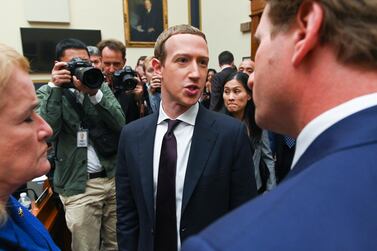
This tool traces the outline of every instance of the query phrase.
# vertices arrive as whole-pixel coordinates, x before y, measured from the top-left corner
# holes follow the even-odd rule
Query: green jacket
[[[63,94],[63,88],[51,88],[47,84],[37,90],[37,96],[39,100],[37,111],[48,123],[53,128],[53,135],[50,140],[54,144],[56,168],[54,174],[54,185],[55,191],[64,196],[71,196],[85,192],[86,184],[88,179],[87,168],[87,148],[80,148],[76,147],[77,141],[77,132],[80,126],[80,119],[76,112],[67,99]],[[103,95],[101,101],[94,106],[85,94],[83,105],[84,113],[97,123],[103,123],[116,132],[120,132],[122,127],[125,123],[125,117],[119,104],[107,84],[103,84],[101,88]],[[105,158],[96,152],[108,177],[114,177],[116,163],[116,155],[108,158]]]

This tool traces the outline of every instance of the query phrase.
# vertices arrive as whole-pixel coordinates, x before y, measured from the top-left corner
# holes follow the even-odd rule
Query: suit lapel
[[[206,164],[217,138],[217,133],[211,128],[215,121],[211,113],[204,108],[200,106],[197,117],[193,134],[189,157],[187,167],[184,184],[182,204],[182,215],[192,194],[196,185],[200,178],[202,174]]]
[[[301,157],[290,173],[288,177],[294,176],[302,171],[318,160],[328,155],[346,148],[349,148],[377,141],[377,106],[375,106],[361,111],[343,119],[326,130],[317,138],[314,140]]]
[[[149,120],[144,123],[144,127],[139,131],[138,140],[139,149],[138,147],[139,164],[140,170],[139,172],[141,181],[141,188],[143,191],[145,201],[149,215],[154,223],[154,200],[153,177],[153,166],[154,144],[155,137],[158,115],[158,113],[154,113],[150,116]]]

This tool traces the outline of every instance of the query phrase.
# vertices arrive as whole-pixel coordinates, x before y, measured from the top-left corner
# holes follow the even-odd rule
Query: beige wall
[[[2,6],[2,13],[0,16],[0,41],[12,46],[22,53],[20,32],[19,27],[52,28],[95,29],[101,30],[102,38],[115,38],[125,42],[123,20],[123,0],[67,0],[69,4],[69,9],[70,23],[66,24],[56,23],[34,23],[30,24],[26,19],[26,11],[34,11],[25,8],[25,1],[37,1],[35,0],[15,0],[7,1]],[[242,57],[250,55],[250,33],[240,33],[240,23],[245,22],[250,20],[249,16],[250,4],[250,0],[201,0],[202,10],[202,30],[206,35],[208,40],[210,55],[210,67],[218,70],[217,55],[224,50],[230,50],[235,55],[235,63],[238,65]],[[168,26],[184,23],[188,23],[188,0],[168,0]],[[153,55],[153,48],[127,48],[127,65],[134,66],[138,57],[142,55]],[[43,75],[33,74],[33,79],[48,79],[49,75]]]

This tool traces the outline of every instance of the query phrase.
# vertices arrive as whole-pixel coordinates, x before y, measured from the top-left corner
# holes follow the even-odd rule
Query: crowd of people
[[[138,250],[142,251],[259,250],[373,250],[377,245],[374,237],[377,227],[374,189],[377,185],[375,177],[377,110],[377,46],[376,19],[372,18],[377,8],[377,4],[371,1],[288,1],[268,0],[256,33],[259,46],[254,62],[250,57],[243,58],[237,68],[233,54],[227,49],[218,55],[219,72],[208,68],[209,56],[206,36],[202,31],[189,25],[172,26],[157,36],[153,55],[140,56],[134,68],[127,65],[126,48],[122,42],[114,39],[101,40],[97,45],[88,45],[74,38],[63,39],[56,45],[55,62],[52,68],[50,81],[35,91],[29,75],[29,61],[10,47],[0,43],[0,150],[0,250],[59,250],[46,229],[13,195],[18,188],[34,178],[50,172],[53,177],[53,188],[63,206],[66,224],[72,236],[71,250]]]

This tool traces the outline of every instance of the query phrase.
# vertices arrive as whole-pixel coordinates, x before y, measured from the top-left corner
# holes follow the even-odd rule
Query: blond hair
[[[0,43],[0,109],[3,104],[2,103],[4,93],[3,93],[5,88],[9,83],[9,78],[11,77],[14,68],[19,68],[24,71],[27,72],[29,71],[30,67],[28,60],[14,49],[4,44]]]
[[[28,60],[12,48],[4,44],[0,43],[0,111],[3,104],[4,95],[6,95],[4,92],[6,86],[10,84],[9,80],[15,68],[19,68],[27,73],[29,70],[29,64]],[[6,208],[4,203],[0,202],[0,226],[6,222],[7,218]]]
[[[145,58],[143,65],[143,70],[146,71],[147,67],[148,67],[152,60],[152,59],[156,58],[153,56],[149,56]]]
[[[377,69],[377,21],[376,17],[377,9],[377,1],[371,0],[358,0],[354,1],[344,0],[311,0],[320,4],[324,11],[324,18],[320,33],[320,40],[321,44],[328,44],[332,46],[340,62],[346,64],[357,64],[368,68]],[[281,31],[285,31],[290,28],[294,21],[297,13],[304,0],[267,0],[270,6],[269,18],[274,27],[272,35]]]
[[[165,61],[166,57],[165,42],[172,36],[178,34],[188,34],[197,35],[201,37],[207,42],[205,34],[198,29],[192,26],[184,24],[180,24],[182,25],[178,25],[170,27],[159,35],[156,41],[154,49],[154,55],[161,63],[163,65]]]

